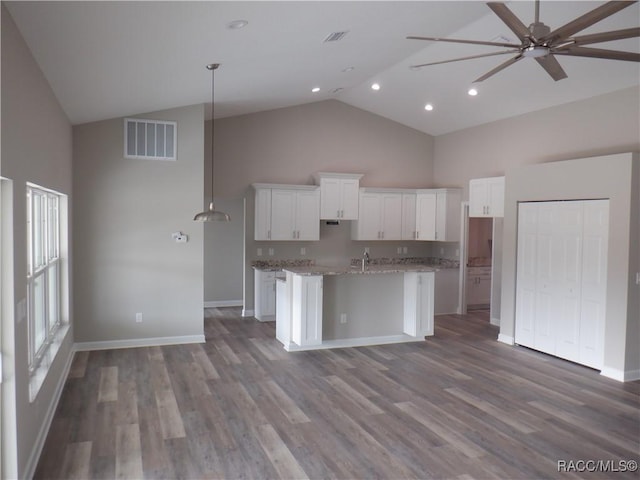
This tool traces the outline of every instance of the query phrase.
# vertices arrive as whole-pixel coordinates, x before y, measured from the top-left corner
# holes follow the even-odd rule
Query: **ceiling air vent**
[[[126,118],[124,124],[124,139],[125,137],[124,154],[125,158],[162,160],[176,160],[177,126],[176,122],[141,119]]]
[[[349,32],[347,31],[337,31],[339,32],[334,32],[330,34],[325,38],[324,42],[335,42],[340,40]]]

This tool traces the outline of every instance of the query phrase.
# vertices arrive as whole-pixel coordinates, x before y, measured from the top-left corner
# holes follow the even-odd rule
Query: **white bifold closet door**
[[[586,200],[582,201],[526,202],[520,203],[518,210],[518,236],[515,343],[598,369],[602,369],[605,320],[609,200]]]

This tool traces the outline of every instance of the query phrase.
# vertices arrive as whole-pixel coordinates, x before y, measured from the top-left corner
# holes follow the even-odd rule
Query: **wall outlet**
[[[397,254],[401,254],[402,252],[402,247],[397,247]]]
[[[347,322],[347,317],[346,313],[342,313],[341,315],[340,313],[340,324],[346,324]]]
[[[408,247],[404,246],[406,247],[403,247],[402,252],[403,254],[407,254],[408,252]]]
[[[457,258],[460,254],[460,251],[461,250],[457,249],[455,251],[455,255]]]
[[[444,253],[444,247],[440,247],[440,255],[443,255]]]
[[[137,314],[136,312],[135,319],[136,323],[142,323],[143,319],[143,313],[139,312]]]
[[[301,247],[300,250],[300,255],[306,255],[306,249],[305,247]]]
[[[262,248],[257,248],[257,256],[262,256],[263,254]]]
[[[269,248],[268,250],[268,254],[269,256],[273,256],[274,254],[274,248]]]

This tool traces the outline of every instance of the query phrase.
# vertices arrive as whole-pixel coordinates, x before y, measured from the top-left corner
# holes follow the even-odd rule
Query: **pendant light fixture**
[[[219,64],[210,64],[205,67],[212,72],[212,106],[211,135],[211,201],[208,209],[195,215],[194,221],[208,222],[215,221],[230,221],[230,216],[224,212],[216,211],[213,200],[214,196],[214,171],[214,119],[215,109],[214,105],[215,97],[214,98],[215,90],[215,71],[219,66]]]

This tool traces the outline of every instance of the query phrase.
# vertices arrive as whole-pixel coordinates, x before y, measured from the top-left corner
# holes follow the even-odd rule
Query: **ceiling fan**
[[[636,37],[640,37],[640,27],[576,36],[572,36],[638,1],[610,1],[554,30],[539,20],[539,0],[535,0],[535,20],[528,27],[502,2],[487,2],[488,7],[515,33],[521,44],[501,42],[468,40],[414,36],[408,36],[407,39],[434,41],[504,47],[509,50],[506,50],[411,66],[412,69],[433,65],[491,56],[515,53],[513,57],[475,80],[474,83],[481,82],[524,58],[534,58],[555,81],[567,78],[567,74],[555,57],[559,55],[585,57],[640,62],[640,54],[637,53],[585,47],[584,45]]]

